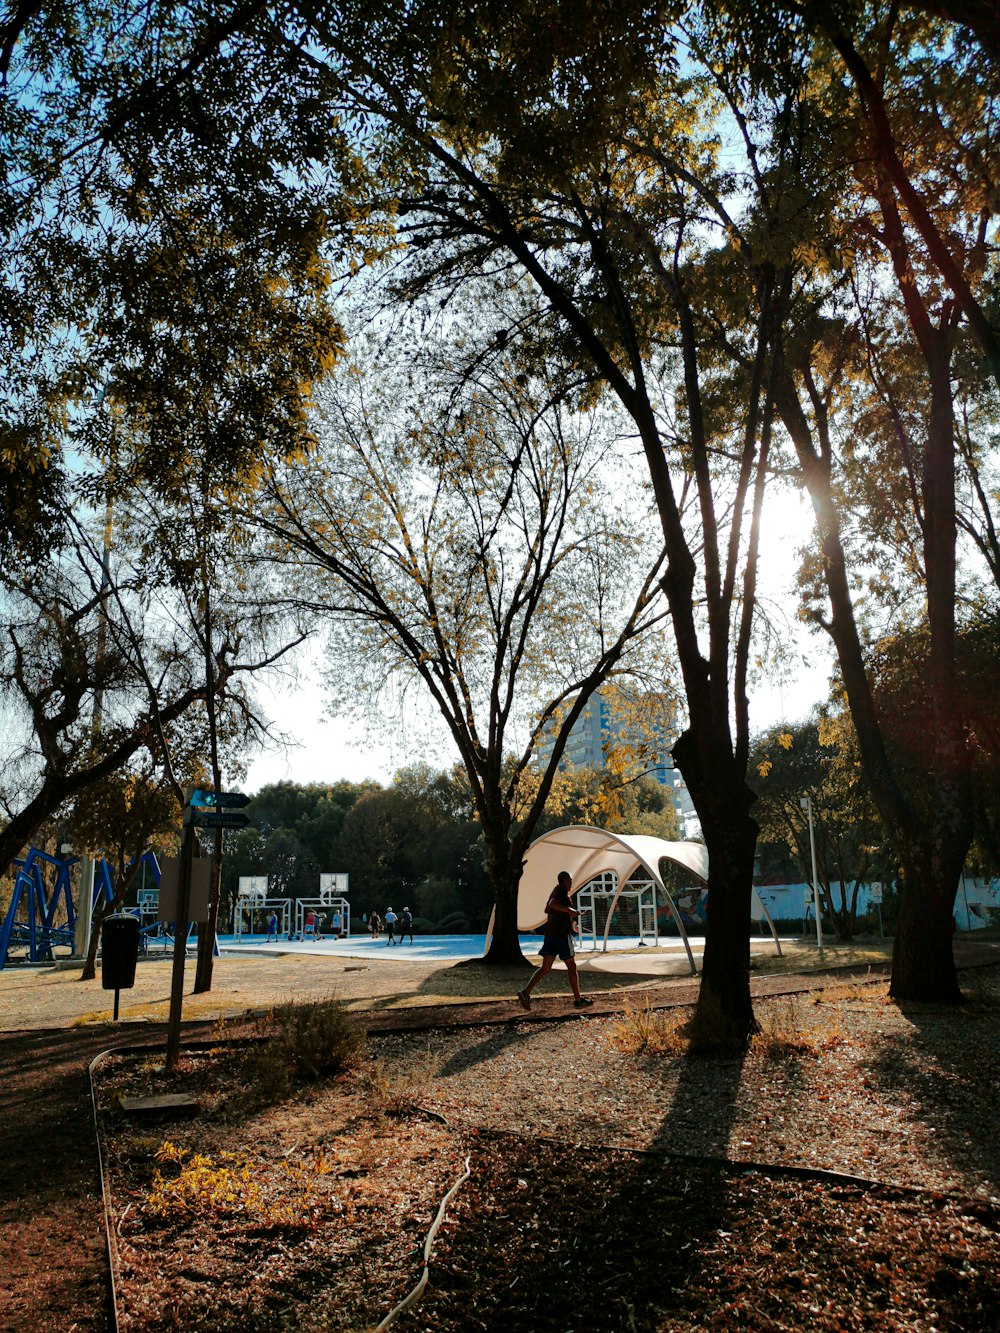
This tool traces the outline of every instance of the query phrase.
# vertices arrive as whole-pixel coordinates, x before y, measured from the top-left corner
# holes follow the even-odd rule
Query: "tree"
[[[338,695],[386,704],[388,684],[420,682],[442,715],[458,750],[484,843],[497,910],[489,962],[520,961],[515,904],[522,863],[570,731],[594,689],[614,671],[626,671],[639,639],[662,615],[654,590],[661,557],[649,553],[640,507],[630,528],[598,493],[611,444],[599,415],[574,412],[557,375],[544,379],[498,352],[492,363],[463,371],[457,382],[445,372],[423,378],[412,365],[395,373],[388,357],[341,374],[326,397],[322,448],[313,459],[275,476],[273,513],[261,520],[272,534],[299,604],[328,619],[330,680]],[[529,798],[518,793],[534,766],[540,739],[549,726],[556,732],[552,754]],[[356,805],[352,820],[379,797]]]
[[[281,44],[266,45],[260,4],[237,5],[226,16],[165,6],[99,6],[83,0],[11,9],[3,26],[4,97],[0,103],[0,147],[5,165],[0,223],[4,244],[2,324],[6,355],[0,411],[0,487],[8,558],[37,557],[63,529],[71,476],[79,476],[81,452],[112,470],[92,480],[92,489],[114,495],[126,477],[138,477],[170,493],[190,463],[194,435],[217,492],[253,477],[262,444],[278,453],[303,446],[309,383],[328,366],[341,345],[340,328],[324,296],[330,269],[320,254],[327,216],[345,219],[343,181],[333,163],[354,163],[335,111],[316,102],[315,76]],[[319,155],[329,164],[305,189],[310,162]],[[122,449],[122,422],[133,444],[141,436],[141,447]],[[281,80],[285,97],[274,98],[275,80]]]
[[[755,739],[753,760],[757,773],[758,803],[755,810],[761,825],[761,860],[775,844],[787,850],[803,880],[812,884],[812,857],[807,814],[800,803],[805,796],[812,801],[817,878],[820,886],[821,909],[841,940],[850,940],[856,932],[859,886],[873,878],[892,878],[893,859],[886,845],[886,835],[868,794],[849,713],[827,709],[811,720],[790,728],[778,727]]]
[[[409,6],[405,19],[389,5],[366,11],[364,31],[317,16],[302,43],[353,107],[383,127],[381,174],[400,185],[399,221],[413,254],[402,275],[410,290],[452,292],[485,264],[516,265],[538,291],[548,322],[532,331],[535,347],[543,337],[618,405],[632,425],[648,470],[667,553],[664,583],[686,698],[688,722],[673,751],[699,814],[710,857],[709,921],[697,1026],[709,1036],[740,1042],[755,1027],[749,993],[750,894],[756,831],[746,779],[749,745],[747,693],[756,591],[757,534],[770,444],[768,321],[738,322],[745,367],[725,385],[713,373],[725,335],[715,304],[727,286],[709,260],[728,223],[713,231],[693,180],[721,199],[730,182],[718,158],[714,109],[705,73],[680,56],[678,27],[654,6],[569,6],[555,3],[503,8],[473,4],[443,15],[434,4]],[[767,308],[776,274],[763,267],[757,296]]]
[[[95,913],[81,980],[92,980],[96,972],[96,958],[103,920],[112,913],[121,910],[138,869],[140,856],[155,842],[177,845],[179,841],[180,808],[174,790],[154,777],[153,764],[147,759],[145,771],[117,772],[83,790],[73,804],[67,823],[67,829],[77,849],[92,856],[104,855],[113,876],[112,897]]]
[[[316,102],[315,76],[301,60],[283,64],[288,47],[261,41],[259,3],[239,5],[225,15],[159,7],[56,3],[15,7],[2,24],[0,146],[5,166],[0,222],[5,248],[0,323],[7,360],[0,403],[0,499],[6,535],[0,555],[15,582],[25,561],[42,562],[61,541],[73,543],[73,506],[129,502],[133,490],[149,488],[161,508],[193,519],[201,540],[192,556],[170,532],[158,570],[182,596],[200,579],[192,604],[206,683],[191,686],[182,700],[156,694],[158,667],[139,675],[150,707],[140,730],[102,747],[93,763],[68,764],[63,739],[79,747],[80,702],[87,689],[73,616],[63,662],[69,693],[30,680],[19,639],[10,674],[30,710],[45,756],[45,782],[30,802],[12,813],[5,836],[14,849],[47,807],[111,772],[198,699],[205,701],[214,786],[220,785],[215,701],[226,693],[242,634],[221,625],[215,611],[209,539],[221,530],[211,503],[254,486],[263,454],[285,456],[309,444],[306,414],[311,382],[328,368],[342,347],[342,332],[326,295],[334,255],[326,220],[349,216],[344,186],[358,159],[335,111]],[[210,985],[212,928],[201,939],[197,988]],[[147,533],[151,549],[163,526],[154,520]],[[318,154],[327,162],[321,173],[309,165]],[[228,699],[238,710],[246,701],[238,691]],[[274,97],[274,78],[281,78],[284,98]]]
[[[884,352],[884,343],[908,343],[910,362],[909,393],[919,392],[921,421],[915,427],[897,410],[886,438],[874,441],[880,466],[905,478],[918,559],[917,568],[929,637],[925,730],[933,739],[934,762],[924,773],[934,792],[929,805],[914,800],[903,769],[894,763],[866,661],[866,636],[856,614],[834,435],[839,413],[850,417],[844,335],[830,304],[797,331],[793,352],[783,348],[774,395],[813,499],[831,615],[819,617],[835,643],[870,787],[899,853],[901,868],[900,916],[894,946],[892,994],[900,999],[960,999],[950,939],[953,900],[972,831],[971,794],[965,757],[965,730],[956,654],[956,459],[952,359],[960,313],[978,330],[977,311],[956,292],[982,281],[986,269],[982,230],[990,214],[977,179],[964,180],[959,163],[980,132],[981,117],[955,89],[951,57],[927,45],[928,33],[901,22],[869,34],[881,54],[883,85],[894,88],[894,103],[916,146],[905,182],[890,157],[881,122],[873,123],[872,139],[856,157],[855,269],[871,264],[884,291],[891,275],[897,300],[895,317],[882,334],[865,338],[876,394],[889,390],[901,400]],[[949,236],[949,265],[926,227],[917,228],[927,253],[906,224],[901,201],[914,219],[925,214],[939,236]],[[956,294],[941,288],[942,273]],[[836,107],[842,98],[835,90],[829,100]]]
[[[790,213],[763,175],[755,181],[761,230],[795,278],[774,321],[775,403],[793,443],[817,517],[819,556],[814,572],[824,581],[831,610],[809,609],[834,640],[872,796],[899,852],[901,897],[891,990],[895,998],[956,1001],[960,995],[951,947],[951,907],[973,824],[957,659],[956,430],[953,385],[954,352],[964,320],[994,380],[1000,375],[1000,348],[994,315],[995,260],[988,239],[996,209],[991,131],[996,105],[996,61],[981,14],[970,22],[982,46],[928,14],[951,14],[945,5],[910,9],[808,4],[752,12],[741,4],[718,6],[729,57],[716,66],[744,128],[763,124],[761,108],[770,101],[784,107],[770,122],[786,132],[764,137],[785,166],[784,179],[798,182],[801,207]],[[871,650],[882,635],[861,620],[859,593],[869,552],[856,546],[855,507],[862,495],[880,497],[866,536],[890,504],[905,536],[910,563],[882,588],[900,608],[899,583],[911,594],[910,614],[929,626],[926,729],[933,738],[934,763],[925,776],[935,789],[929,822],[907,792],[906,773],[894,764],[873,689]],[[856,405],[857,397],[881,398],[888,430],[873,433]],[[868,486],[849,488],[850,454],[864,455]],[[831,66],[845,69],[851,82],[826,74]],[[869,303],[881,307],[881,319],[866,319]],[[860,365],[854,350],[859,341],[869,364]]]
[[[38,569],[6,589],[6,646],[0,679],[10,722],[8,733],[8,767],[4,799],[6,821],[0,832],[0,866],[6,867],[22,849],[42,822],[94,783],[109,778],[142,749],[160,756],[161,736],[203,697],[204,687],[190,676],[184,647],[150,633],[148,640],[134,633],[140,623],[107,622],[103,650],[95,652],[102,599],[86,560],[87,553],[78,551],[76,567],[63,559],[44,572]],[[228,651],[220,663],[220,674],[227,680],[232,670]],[[95,705],[104,714],[101,729],[94,730]]]

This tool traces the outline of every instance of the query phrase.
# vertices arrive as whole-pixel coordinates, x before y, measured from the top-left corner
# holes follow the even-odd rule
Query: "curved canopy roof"
[[[651,879],[662,887],[659,864],[662,859],[670,860],[688,870],[699,882],[708,882],[708,852],[702,843],[672,842],[646,835],[616,834],[587,826],[569,826],[553,830],[539,838],[528,848],[518,894],[518,929],[535,931],[545,920],[545,905],[561,871],[566,870],[573,876],[575,890],[604,872],[614,871],[620,886],[642,865]]]

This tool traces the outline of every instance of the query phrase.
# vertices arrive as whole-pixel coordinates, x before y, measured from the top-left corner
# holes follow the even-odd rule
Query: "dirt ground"
[[[350,1008],[383,1010],[403,1007],[463,1003],[472,998],[506,1000],[524,983],[519,970],[486,969],[475,964],[457,965],[451,960],[412,962],[396,951],[381,960],[301,954],[243,956],[224,954],[215,961],[212,990],[206,995],[192,995],[194,960],[187,960],[183,1014],[185,1022],[230,1017],[293,1001],[303,1003],[335,996]],[[102,990],[100,977],[82,983],[79,970],[22,966],[0,970],[0,1032],[107,1022],[112,1016],[113,992]],[[585,989],[595,994],[669,986],[690,990],[692,979],[678,958],[673,976],[654,969],[661,965],[638,951],[593,959],[581,954],[580,969]],[[888,942],[828,946],[819,957],[809,941],[788,943],[784,957],[778,959],[768,949],[755,957],[755,968],[760,976],[778,976],[831,966],[882,967],[888,963]],[[168,1017],[172,962],[169,957],[140,958],[134,988],[120,993],[120,1019],[126,1023],[157,1023]],[[566,995],[566,973],[558,966],[536,992],[540,995]]]
[[[176,1279],[177,1303],[145,1308],[132,1297],[130,1328],[369,1327],[420,1273],[413,1256],[439,1199],[468,1155],[475,1181],[457,1200],[435,1259],[435,1302],[400,1328],[704,1328],[698,1306],[709,1301],[717,1328],[1000,1328],[982,1294],[998,1283],[996,1212],[988,1198],[968,1206],[906,1195],[876,1200],[865,1190],[846,1194],[804,1182],[731,1179],[706,1166],[647,1170],[627,1141],[616,1164],[587,1150],[581,1131],[562,1166],[570,1209],[564,1218],[547,1187],[560,1146],[545,1139],[545,1116],[557,1126],[567,1104],[553,1077],[554,1106],[498,1154],[489,1097],[517,1127],[524,1118],[516,1091],[502,1080],[518,1048],[488,1033],[560,1032],[550,1021],[575,1019],[561,977],[529,1017],[494,995],[518,978],[483,977],[478,970],[399,962],[353,971],[350,961],[297,959],[225,961],[211,996],[185,1002],[185,1038],[219,1042],[218,1016],[336,994],[365,1013],[375,1044],[364,1087],[339,1083],[298,1096],[276,1120],[239,1121],[252,1129],[253,1159],[311,1170],[319,1159],[301,1125],[321,1123],[329,1152],[362,1152],[316,1174],[344,1193],[338,1205],[367,1220],[363,1247],[330,1204],[339,1239],[324,1249],[313,1230],[293,1230],[274,1251],[247,1250],[236,1229],[224,1247],[233,1262],[209,1264],[197,1228],[151,1232],[154,1243],[174,1239],[153,1264]],[[0,974],[0,1106],[6,1138],[0,1157],[0,1328],[73,1330],[108,1328],[107,1272],[87,1065],[99,1052],[122,1043],[163,1041],[156,1017],[168,1000],[168,964],[145,964],[128,1005],[145,1023],[70,1025],[102,1013],[109,997],[66,973]],[[622,1280],[634,1261],[613,1239],[641,1203],[618,1183],[635,1175],[647,1183],[653,1215],[687,1216],[692,1235],[727,1233],[717,1250],[740,1244],[758,1267],[737,1281],[730,1263],[705,1271],[708,1291],[675,1266],[683,1240],[668,1255],[662,1244],[637,1257],[664,1278],[642,1284]],[[760,1285],[795,1226],[815,1244],[827,1230],[875,1237],[864,1252],[865,1320],[849,1319],[835,1293],[850,1275],[805,1264],[795,1244],[781,1262],[783,1290],[794,1289],[798,1324],[782,1322],[781,1303],[762,1299]],[[696,986],[632,978],[632,998],[608,980],[592,1012],[606,1029],[625,1004],[690,1004]],[[575,1248],[599,1220],[601,1304],[581,1299]],[[548,1281],[573,1317],[568,1324],[542,1320],[532,1305]],[[433,1098],[414,1094],[412,1079],[432,1041],[438,1049]],[[248,1150],[223,1113],[208,1138],[214,1152]],[[805,990],[816,978],[754,977],[755,993]],[[545,1262],[549,1224],[568,1228],[565,1261]],[[484,1264],[489,1296],[470,1323],[469,1281]],[[142,1200],[154,1166],[149,1143],[133,1149]],[[903,1235],[909,1259],[891,1265],[878,1234]],[[210,1286],[219,1321],[191,1323],[191,1312]],[[243,1275],[263,1262],[269,1275],[253,1307]],[[622,1078],[637,1078],[641,1067],[629,1064],[607,1078],[624,1106]],[[454,1050],[434,1038],[390,1034],[454,1030]],[[590,1204],[603,1192],[600,1219],[582,1216],[573,1196]],[[978,946],[963,961],[988,962],[1000,953],[997,946]],[[526,1268],[522,1279],[500,1258],[516,1246]],[[118,1198],[127,1211],[122,1236],[137,1225],[140,1207]],[[996,1072],[995,1051],[977,1094],[986,1097]],[[566,1033],[597,1033],[600,1024],[572,1022]],[[758,1243],[762,1207],[768,1218],[766,1256]],[[673,1301],[672,1323],[658,1324],[654,1312]],[[797,1097],[803,1088],[800,1069],[784,1094]],[[558,1040],[545,1061],[570,1050],[573,1042]],[[330,1282],[330,1265],[339,1252],[341,1281]],[[585,1042],[578,1057],[589,1069],[594,1047]],[[396,1065],[410,1070],[403,1086],[392,1083]],[[897,1292],[887,1307],[878,1294],[886,1285]],[[530,1196],[535,1203],[527,1212],[511,1203]]]

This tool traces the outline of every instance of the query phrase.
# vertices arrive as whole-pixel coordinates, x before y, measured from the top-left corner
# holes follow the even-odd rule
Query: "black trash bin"
[[[102,949],[102,989],[115,991],[115,1009],[114,1018],[118,1018],[118,991],[134,987],[136,966],[139,949],[140,931],[138,919],[131,915],[122,913],[109,916],[102,923],[101,941]]]

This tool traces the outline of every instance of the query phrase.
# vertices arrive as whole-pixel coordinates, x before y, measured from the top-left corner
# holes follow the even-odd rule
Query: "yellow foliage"
[[[166,1218],[179,1214],[206,1214],[238,1218],[257,1227],[315,1228],[321,1213],[328,1211],[330,1200],[313,1198],[313,1180],[332,1171],[321,1151],[311,1163],[282,1161],[283,1177],[292,1187],[291,1194],[276,1194],[273,1177],[269,1176],[267,1193],[260,1185],[260,1165],[231,1152],[222,1152],[216,1162],[209,1155],[193,1154],[166,1140],[154,1155],[159,1162],[176,1164],[180,1174],[168,1180],[158,1169],[145,1204],[154,1215]]]

